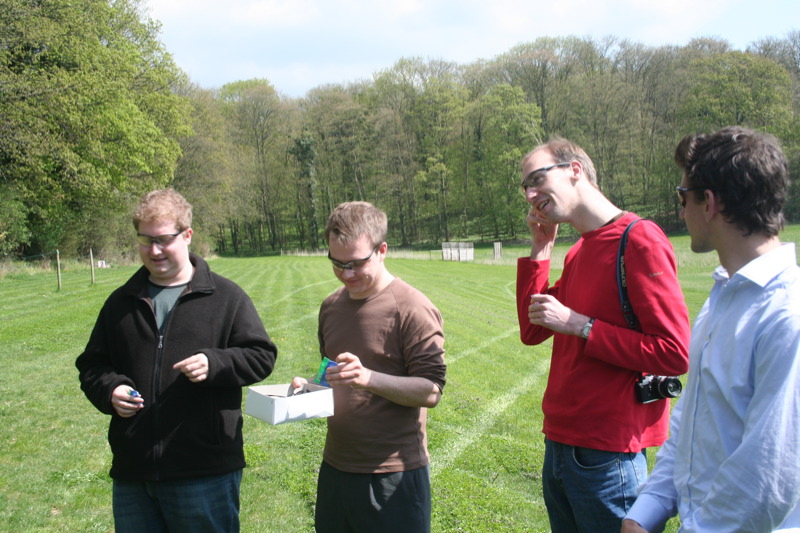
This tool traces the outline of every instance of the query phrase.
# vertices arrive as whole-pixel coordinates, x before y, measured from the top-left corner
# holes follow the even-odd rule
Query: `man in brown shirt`
[[[386,214],[367,202],[349,202],[340,205],[331,213],[325,232],[334,273],[344,286],[325,299],[320,310],[318,331],[321,353],[338,364],[327,370],[326,377],[334,392],[335,415],[328,419],[328,431],[318,482],[315,527],[317,532],[430,532],[431,507],[426,425],[426,409],[438,405],[445,380],[442,320],[440,312],[422,293],[389,273],[385,266],[387,223]],[[294,383],[297,387],[305,380],[295,377]]]

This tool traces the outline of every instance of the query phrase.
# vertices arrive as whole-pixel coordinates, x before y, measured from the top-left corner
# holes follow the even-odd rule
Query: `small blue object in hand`
[[[326,357],[324,357],[320,365],[316,376],[314,382],[318,384],[326,387],[330,387],[330,385],[327,381],[325,372],[327,368],[334,366],[338,366],[336,362],[332,361]]]

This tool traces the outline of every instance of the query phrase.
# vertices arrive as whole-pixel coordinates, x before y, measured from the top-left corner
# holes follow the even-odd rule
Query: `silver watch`
[[[591,318],[583,327],[581,331],[581,337],[584,339],[588,339],[590,333],[595,319]]]

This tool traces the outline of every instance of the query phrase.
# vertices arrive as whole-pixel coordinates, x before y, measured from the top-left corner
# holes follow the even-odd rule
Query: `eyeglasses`
[[[355,260],[345,263],[343,263],[337,260],[332,258],[329,250],[327,257],[332,263],[333,268],[338,271],[341,272],[345,270],[359,270],[364,267],[378,249],[380,245],[375,247],[369,255],[362,259]]]
[[[705,187],[687,187],[677,186],[676,191],[678,195],[680,204],[682,208],[686,208],[686,200],[685,193],[690,191],[705,190],[709,189]]]
[[[137,234],[137,239],[140,246],[148,248],[155,244],[162,248],[170,245],[179,236],[186,230],[183,230],[173,234],[167,234],[155,236],[152,236],[144,234]]]
[[[522,181],[522,187],[523,191],[527,191],[528,188],[535,188],[539,187],[549,171],[555,168],[566,167],[571,165],[571,162],[561,162],[534,170],[527,175]]]

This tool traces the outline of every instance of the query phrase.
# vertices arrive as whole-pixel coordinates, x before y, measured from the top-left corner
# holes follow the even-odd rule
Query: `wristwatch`
[[[590,333],[595,319],[591,318],[583,327],[581,331],[581,337],[584,339],[588,339]]]

